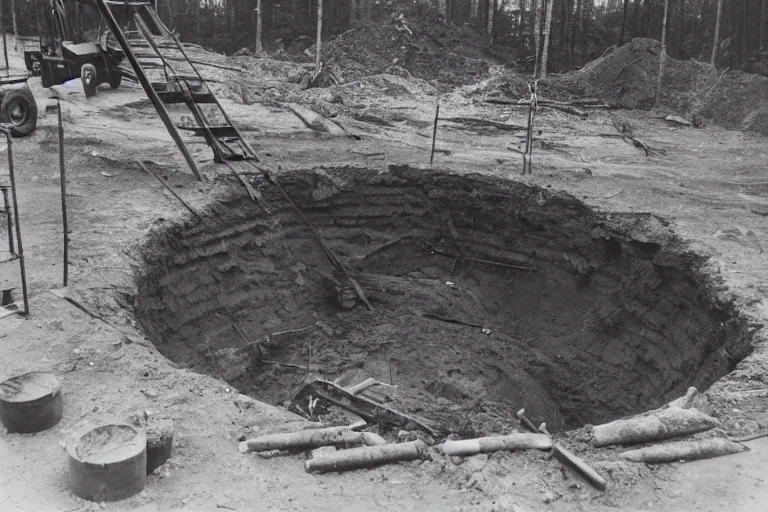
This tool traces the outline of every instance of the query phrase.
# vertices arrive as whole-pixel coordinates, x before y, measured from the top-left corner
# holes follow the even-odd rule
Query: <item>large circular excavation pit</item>
[[[514,412],[524,406],[534,423],[545,421],[552,431],[605,421],[658,406],[683,394],[689,385],[703,389],[731,370],[751,350],[746,324],[729,305],[717,301],[702,267],[703,259],[689,252],[660,219],[649,215],[599,214],[571,196],[488,176],[444,174],[393,168],[387,173],[356,169],[296,172],[281,176],[283,185],[327,244],[359,282],[374,311],[350,299],[351,288],[342,293],[351,309],[344,308],[333,283],[334,271],[318,241],[272,185],[260,186],[269,214],[248,199],[237,195],[212,203],[202,224],[193,221],[152,235],[145,246],[146,271],[139,277],[138,320],[163,354],[179,364],[223,378],[244,393],[273,404],[283,404],[311,366],[313,371],[346,387],[370,377],[398,387],[373,389],[391,407],[432,420],[442,431],[470,435],[505,431],[516,425]],[[335,278],[345,289],[345,278],[337,272]]]

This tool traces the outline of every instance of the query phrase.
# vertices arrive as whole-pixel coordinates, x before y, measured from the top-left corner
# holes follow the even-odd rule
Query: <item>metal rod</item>
[[[432,166],[434,158],[436,141],[436,137],[439,117],[439,112],[440,106],[439,101],[436,106],[436,110],[434,119],[433,130],[432,142],[430,158],[430,166]]]
[[[13,234],[13,218],[10,207],[10,203],[8,199],[8,193],[7,188],[3,187],[2,190],[4,204],[4,208],[6,213],[8,230],[9,251],[13,256],[15,252]]]
[[[68,287],[68,268],[69,262],[68,258],[69,236],[66,200],[66,182],[65,171],[64,148],[64,136],[62,114],[60,102],[57,98],[58,116],[58,131],[59,153],[61,193],[62,220],[64,237],[63,242],[63,286]]]
[[[181,152],[190,168],[198,180],[202,182],[203,178],[195,162],[187,148],[161,100],[152,86],[132,50],[110,8],[104,0],[95,0],[98,8],[105,22],[114,36],[134,70],[137,78],[147,96],[153,104],[158,114],[178,148]]]
[[[202,217],[187,203],[183,199],[163,180],[153,171],[146,166],[140,160],[136,160],[136,163],[146,172],[151,175],[165,187],[177,200],[197,218],[202,221]]]
[[[12,139],[10,129],[0,127],[0,133],[6,136],[7,144],[10,182],[15,222],[16,238],[18,250],[17,255],[19,258],[24,306],[24,316],[29,315],[29,311],[28,294],[21,233],[19,222],[18,205],[16,191],[15,175],[14,173],[12,147]]]

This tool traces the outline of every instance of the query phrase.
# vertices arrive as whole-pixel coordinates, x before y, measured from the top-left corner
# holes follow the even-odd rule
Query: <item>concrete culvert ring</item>
[[[272,404],[282,404],[311,363],[313,370],[346,386],[370,377],[388,383],[391,375],[398,390],[380,392],[391,406],[435,421],[444,430],[467,436],[504,431],[516,426],[515,411],[524,406],[534,422],[544,422],[554,431],[607,421],[654,407],[683,394],[690,385],[702,390],[733,369],[751,350],[751,332],[735,308],[716,299],[716,279],[704,273],[704,258],[690,252],[661,219],[647,214],[599,214],[572,196],[489,176],[448,174],[394,167],[385,173],[359,169],[286,173],[279,179],[323,238],[358,279],[375,311],[342,308],[329,278],[331,267],[316,239],[271,185],[261,187],[270,215],[243,196],[226,197],[211,204],[202,223],[192,222],[152,233],[142,248],[146,266],[138,279],[137,319],[161,352],[177,363],[224,379],[245,393]],[[250,344],[231,325],[235,323]]]

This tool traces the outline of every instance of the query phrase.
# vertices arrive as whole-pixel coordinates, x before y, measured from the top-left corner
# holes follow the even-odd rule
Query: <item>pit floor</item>
[[[605,495],[574,486],[540,453],[469,457],[463,464],[411,463],[339,475],[316,476],[305,473],[300,455],[268,459],[238,454],[236,439],[248,424],[254,433],[290,428],[298,419],[266,405],[235,401],[236,393],[222,382],[172,366],[135,332],[124,305],[112,300],[114,293],[131,289],[133,264],[131,248],[151,229],[185,213],[159,184],[131,164],[136,156],[177,166],[170,183],[197,208],[228,184],[198,184],[187,171],[160,122],[146,106],[136,106],[128,119],[116,109],[144,98],[139,88],[104,89],[87,102],[78,87],[65,90],[69,219],[71,232],[70,293],[128,332],[136,342],[124,343],[121,335],[50,293],[61,285],[61,217],[54,115],[42,112],[50,92],[31,82],[41,108],[40,128],[32,137],[14,142],[23,235],[31,292],[31,318],[0,318],[0,378],[35,369],[53,369],[63,380],[65,416],[57,428],[32,436],[0,436],[0,500],[2,511],[95,510],[100,507],[74,498],[67,489],[66,455],[60,442],[79,425],[148,409],[174,418],[177,426],[175,453],[164,474],[149,477],[145,492],[124,502],[105,505],[107,509],[153,511],[186,510],[436,510],[661,510],[767,510],[768,438],[751,442],[752,452],[706,461],[650,468],[617,463]],[[667,150],[667,156],[649,158],[622,141],[597,137],[613,130],[609,113],[596,113],[585,122],[557,112],[541,112],[538,126],[565,146],[566,151],[537,152],[533,176],[521,177],[519,155],[507,150],[510,134],[480,133],[442,127],[438,147],[452,152],[435,156],[438,168],[494,174],[570,192],[592,206],[606,211],[649,212],[661,215],[697,252],[708,255],[723,277],[723,296],[732,296],[744,313],[760,323],[768,320],[768,273],[764,252],[767,248],[768,185],[764,173],[768,150],[767,138],[711,127],[701,130],[674,127],[645,113],[617,113],[635,123],[637,135]],[[271,131],[255,141],[269,165],[305,169],[322,165],[350,165],[385,168],[390,163],[427,164],[429,141],[411,129],[371,129],[349,122],[366,138],[318,138],[286,111],[225,103],[241,122]],[[709,392],[727,431],[756,430],[768,426],[764,380],[768,359],[764,342]],[[363,98],[380,108],[399,107],[426,123],[433,97]],[[495,118],[498,112],[451,94],[446,115]],[[384,151],[386,161],[372,160],[358,153]],[[194,147],[197,160],[211,157],[206,146]],[[0,279],[15,278],[15,267],[4,266]],[[589,462],[594,454],[581,454]]]

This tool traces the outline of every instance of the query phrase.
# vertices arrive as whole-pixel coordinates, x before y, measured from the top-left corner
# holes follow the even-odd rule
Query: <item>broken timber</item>
[[[370,423],[379,423],[403,429],[410,423],[431,435],[437,436],[438,432],[424,419],[402,413],[364,397],[352,394],[347,390],[329,381],[321,379],[316,375],[309,375],[300,387],[293,395],[292,402],[296,403],[311,395],[338,406],[359,416]]]

